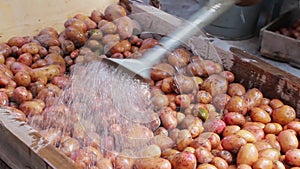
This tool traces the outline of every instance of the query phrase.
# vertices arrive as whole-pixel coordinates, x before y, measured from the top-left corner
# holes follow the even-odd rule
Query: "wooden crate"
[[[287,104],[291,105],[296,109],[299,117],[300,109],[300,79],[268,64],[265,62],[238,49],[232,49],[228,51],[212,45],[204,38],[194,36],[185,44],[197,54],[220,61],[226,69],[231,70],[236,76],[236,81],[242,83],[247,88],[251,88],[256,87],[262,91],[265,97],[282,99]],[[71,160],[56,150],[53,146],[48,144],[37,132],[33,130],[27,125],[14,120],[12,116],[7,111],[2,109],[0,112],[0,157],[9,167],[19,169],[19,168],[44,169],[52,168],[67,169],[75,168]],[[143,5],[135,2],[132,6],[132,13],[131,17],[139,21],[146,31],[162,34],[168,34],[177,28],[183,21],[171,15],[152,7]],[[3,41],[9,37],[15,35],[22,35],[17,30],[15,32],[11,30],[7,31],[2,26],[0,29],[2,34],[1,41]],[[61,25],[71,13],[64,16],[59,15]],[[90,6],[90,8],[86,8],[85,12],[90,13],[95,6]],[[45,26],[50,26],[53,24],[49,21]],[[28,30],[33,31],[36,27],[34,26]],[[6,32],[9,36],[3,36]],[[3,3],[8,1],[0,1]],[[25,34],[30,32],[23,32]],[[70,3],[68,5],[74,5]],[[44,26],[42,24],[38,26]]]

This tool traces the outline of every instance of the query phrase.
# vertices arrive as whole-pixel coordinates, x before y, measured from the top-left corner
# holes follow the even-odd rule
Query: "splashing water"
[[[58,111],[54,108],[55,113],[52,113],[50,117],[43,120],[47,126],[46,128],[57,128],[65,133],[69,132],[71,136],[83,141],[84,143],[84,137],[80,136],[79,132],[90,133],[97,133],[100,137],[100,148],[105,151],[117,152],[118,154],[126,152],[126,155],[133,157],[139,157],[143,156],[140,151],[150,145],[150,141],[153,136],[153,130],[159,126],[159,122],[158,115],[152,110],[150,93],[148,84],[133,78],[102,62],[92,61],[88,63],[74,65],[70,77],[70,82],[64,89],[62,95],[55,100],[55,106],[64,105],[70,112],[61,109]],[[70,116],[56,116],[61,112]],[[60,126],[58,121],[62,121]]]

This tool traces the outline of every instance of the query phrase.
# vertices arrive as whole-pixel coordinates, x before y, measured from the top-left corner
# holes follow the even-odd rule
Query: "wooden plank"
[[[22,122],[15,120],[13,115],[9,111],[4,109],[0,109],[0,131],[1,135],[0,140],[0,158],[9,166],[14,169],[28,168],[35,169],[48,169],[52,168],[71,169],[75,168],[73,162],[67,157],[56,150],[56,148],[51,145],[44,139],[33,129],[28,125]]]

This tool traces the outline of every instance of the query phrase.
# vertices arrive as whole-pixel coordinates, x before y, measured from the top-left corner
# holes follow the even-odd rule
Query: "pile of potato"
[[[153,69],[151,73],[151,99],[155,112],[159,117],[158,128],[152,130],[143,125],[134,126],[129,134],[139,133],[150,138],[151,145],[142,151],[150,158],[131,158],[128,152],[116,152],[101,149],[101,144],[113,146],[114,137],[101,138],[90,122],[79,123],[73,108],[55,105],[54,99],[62,94],[62,90],[68,83],[69,72],[74,64],[107,57],[122,58],[139,58],[148,49],[158,44],[156,39],[138,36],[142,31],[140,25],[134,20],[127,16],[125,9],[118,5],[108,6],[103,14],[99,11],[93,11],[90,16],[78,14],[64,22],[65,30],[59,33],[54,29],[50,27],[44,29],[36,36],[13,37],[6,42],[0,44],[0,103],[2,108],[8,108],[18,121],[26,121],[36,129],[51,143],[67,156],[71,158],[79,169],[113,169],[148,169],[152,168],[163,169],[220,169],[233,168],[244,169],[253,168],[276,169],[291,168],[295,169],[300,167],[300,148],[299,150],[300,123],[293,108],[277,99],[271,99],[264,97],[262,92],[255,88],[247,89],[240,84],[235,82],[235,77],[232,72],[224,70],[220,64],[194,55],[183,47],[178,48],[171,52],[158,64]],[[110,131],[123,131],[116,125],[112,125]],[[65,130],[60,130],[63,125]]]
[[[274,32],[285,35],[286,36],[294,38],[300,40],[300,17],[299,19],[295,21],[292,25],[287,27],[283,27],[276,31]]]

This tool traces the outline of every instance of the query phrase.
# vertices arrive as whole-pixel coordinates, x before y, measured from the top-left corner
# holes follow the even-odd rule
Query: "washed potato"
[[[175,71],[174,67],[169,64],[165,63],[160,63],[156,65],[155,65],[152,70],[151,73],[151,79],[156,80],[161,80],[167,77],[173,76],[175,72]]]
[[[208,91],[213,97],[219,94],[222,94],[227,92],[228,87],[228,83],[226,79],[220,75],[216,74],[213,74],[210,76],[205,80],[204,81],[202,85],[201,84],[201,89]]]
[[[273,163],[270,159],[264,158],[260,158],[256,161],[255,161],[252,168],[255,169],[263,169],[261,168],[268,169],[272,169],[273,167]]]
[[[290,149],[292,150],[288,150],[285,154],[285,161],[289,164],[296,167],[300,167],[300,149]]]
[[[266,148],[266,149],[259,151],[259,158],[266,158],[270,160],[275,161],[279,160],[281,154],[280,151],[274,148]]]
[[[190,59],[190,53],[186,50],[183,48],[178,48],[176,49],[171,53],[167,55],[168,62],[173,66],[178,68],[186,66],[189,63]]]
[[[278,123],[282,125],[288,124],[289,122],[293,121],[296,117],[296,113],[294,109],[294,108],[291,107],[287,105],[284,105],[280,107],[274,109],[272,113],[272,117],[273,121]]]
[[[154,169],[152,168],[161,169],[171,169],[171,164],[168,160],[161,158],[140,158],[142,159],[137,159],[134,163],[134,168],[145,169]]]
[[[193,169],[195,168],[197,164],[197,160],[195,155],[193,155],[195,154],[187,151],[182,151],[184,152],[177,153],[171,161],[172,166],[174,167],[172,168],[181,169]]]
[[[250,143],[246,143],[248,144],[243,145],[238,152],[237,157],[237,164],[247,164],[251,166],[252,165],[258,160],[258,155],[259,155],[257,150],[254,144]]]
[[[294,131],[295,130],[291,130],[289,129],[287,130],[281,131],[278,135],[277,139],[279,143],[280,143],[281,149],[283,152],[287,152],[289,150],[293,149],[298,148],[299,142],[297,137]]]

